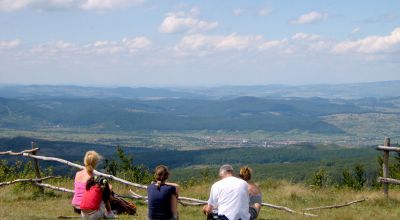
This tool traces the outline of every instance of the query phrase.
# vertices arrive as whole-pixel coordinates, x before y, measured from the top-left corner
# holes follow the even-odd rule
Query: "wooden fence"
[[[390,144],[390,138],[386,137],[384,141],[384,145],[383,146],[379,146],[375,149],[382,151],[383,151],[383,161],[382,165],[383,173],[383,177],[378,177],[378,182],[382,183],[383,185],[383,191],[387,198],[388,198],[389,188],[389,184],[400,184],[400,180],[389,178],[390,174],[389,173],[389,155],[390,151],[392,151],[400,153],[400,147],[391,147]]]
[[[59,177],[50,176],[42,178],[40,172],[39,164],[38,160],[52,161],[64,164],[79,169],[84,169],[84,166],[59,158],[53,157],[41,156],[37,155],[39,150],[36,143],[32,142],[31,149],[25,150],[20,152],[16,152],[10,151],[0,152],[0,155],[21,156],[29,158],[32,158],[34,166],[36,177],[35,179],[19,179],[11,181],[0,183],[0,187],[20,182],[31,182],[40,188],[40,191],[43,192],[44,188],[55,190],[68,193],[74,193],[73,190],[42,183],[42,181],[54,178],[61,178]],[[317,217],[317,215],[305,212],[311,210],[339,208],[351,205],[357,203],[362,202],[366,200],[365,198],[352,201],[343,204],[339,204],[317,207],[310,208],[306,208],[301,211],[296,211],[290,208],[286,207],[263,202],[261,205],[266,207],[284,211],[294,214],[299,214],[311,217]],[[102,176],[107,178],[121,183],[127,185],[135,187],[139,189],[147,189],[147,186],[125,180],[109,174],[104,173],[94,170],[94,175]],[[188,206],[198,206],[202,205],[207,204],[207,201],[187,197],[179,196],[178,200],[181,205]],[[134,199],[147,200],[146,196],[140,195],[130,190],[131,195],[127,196],[122,196]],[[400,153],[400,147],[399,150]]]

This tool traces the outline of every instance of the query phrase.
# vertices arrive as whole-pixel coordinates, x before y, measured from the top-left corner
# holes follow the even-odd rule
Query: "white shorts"
[[[81,210],[81,213],[82,219],[89,220],[95,220],[104,219],[105,213],[106,215],[106,210],[104,202],[102,201],[98,210]]]

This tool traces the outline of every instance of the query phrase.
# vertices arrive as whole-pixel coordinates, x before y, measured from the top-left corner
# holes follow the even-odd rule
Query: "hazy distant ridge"
[[[233,98],[243,96],[268,97],[310,97],[333,98],[358,99],[361,98],[372,98],[395,97],[400,95],[400,81],[387,81],[383,82],[362,83],[342,84],[323,84],[295,86],[283,85],[266,85],[244,86],[229,86],[202,88],[195,87],[179,88],[172,88],[124,87],[96,87],[74,86],[60,85],[62,86],[44,85],[0,85],[0,97],[13,98],[55,97],[95,98],[117,98],[140,99],[182,98],[210,99],[229,98]]]

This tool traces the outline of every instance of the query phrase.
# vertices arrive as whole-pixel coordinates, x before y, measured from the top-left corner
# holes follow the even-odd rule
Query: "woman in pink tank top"
[[[81,212],[80,206],[82,201],[83,195],[86,189],[86,184],[88,180],[92,177],[93,177],[93,172],[98,162],[101,158],[101,157],[97,152],[93,151],[87,151],[84,158],[84,162],[85,168],[82,170],[77,172],[75,176],[74,185],[74,195],[72,201],[72,205],[76,213],[80,214]]]

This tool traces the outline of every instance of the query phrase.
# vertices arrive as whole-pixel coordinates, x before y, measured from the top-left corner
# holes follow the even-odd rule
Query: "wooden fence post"
[[[37,159],[33,158],[33,165],[35,169],[36,178],[39,179],[41,178],[40,170],[39,168],[39,164]],[[32,141],[31,144],[32,149],[37,148],[37,143],[36,143]],[[39,189],[42,194],[44,193],[44,188],[39,186]],[[32,155],[36,155],[37,153],[37,151],[33,151],[32,154]],[[37,181],[40,183],[43,181]]]
[[[388,178],[389,176],[389,150],[384,150],[383,161],[382,168],[383,166],[383,176],[384,178]],[[389,183],[385,182],[387,183],[383,183],[383,187],[384,193],[387,199],[388,197],[388,187]],[[386,137],[385,137],[384,144],[384,146],[390,146],[390,138]]]

